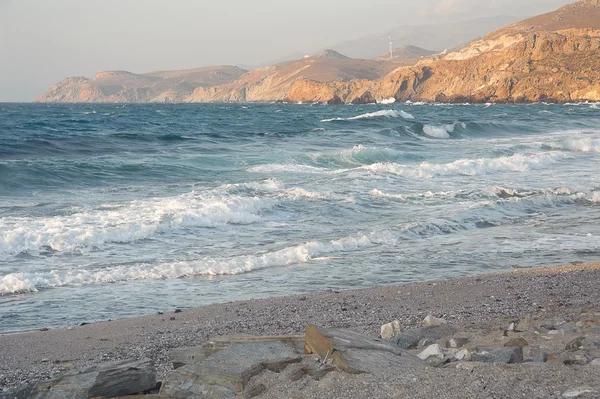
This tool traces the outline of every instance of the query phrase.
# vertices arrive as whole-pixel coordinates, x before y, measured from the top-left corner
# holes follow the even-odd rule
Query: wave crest
[[[349,121],[365,119],[371,119],[380,117],[395,118],[400,117],[409,120],[415,119],[413,115],[404,111],[400,110],[382,110],[378,111],[364,114],[353,117],[345,118],[335,118],[320,120],[324,123],[338,121]]]

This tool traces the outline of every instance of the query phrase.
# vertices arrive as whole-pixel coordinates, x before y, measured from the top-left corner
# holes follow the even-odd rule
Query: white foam
[[[172,279],[195,276],[236,275],[260,269],[306,263],[316,258],[333,253],[355,251],[365,247],[387,243],[395,243],[394,239],[386,232],[368,235],[360,234],[326,242],[312,241],[306,243],[256,255],[251,255],[220,259],[210,258],[162,263],[157,265],[143,264],[119,266],[100,270],[88,270],[52,271],[43,273],[14,273],[3,276],[0,280],[0,294],[7,294],[30,291],[36,291],[40,288],[45,288],[75,285],[91,285],[111,283],[119,281],[145,280],[152,279]]]
[[[364,114],[353,117],[345,118],[337,118],[327,119],[321,120],[321,122],[346,121],[358,120],[363,119],[369,119],[381,117],[394,118],[401,117],[405,119],[413,120],[414,116],[413,115],[401,110],[383,110]]]
[[[393,97],[390,98],[381,100],[379,103],[382,104],[387,105],[394,104],[396,101],[397,100]]]
[[[432,198],[455,198],[458,194],[465,193],[469,192],[465,190],[455,191],[444,191],[436,192],[428,191],[420,193],[402,194],[392,194],[383,192],[377,189],[373,189],[370,193],[371,196],[374,197],[390,199],[404,201],[417,199]]]
[[[462,159],[453,162],[442,164],[433,164],[428,162],[424,162],[418,165],[411,165],[392,163],[377,163],[360,167],[361,169],[380,174],[391,174],[409,178],[422,179],[427,179],[439,176],[453,176],[457,175],[470,176],[507,172],[525,172],[530,170],[543,168],[559,160],[567,157],[565,154],[557,152],[527,154],[517,154],[510,156],[505,156],[496,158]]]
[[[427,135],[431,137],[445,139],[451,138],[450,133],[454,132],[456,126],[452,125],[434,126],[425,124],[423,127],[423,132]]]
[[[85,248],[98,248],[108,243],[117,243],[132,242],[152,237],[162,232],[191,227],[215,227],[228,224],[250,224],[260,220],[262,211],[272,206],[275,200],[232,195],[218,196],[212,194],[192,192],[181,196],[135,201],[118,206],[103,207],[99,210],[82,210],[69,215],[41,218],[25,218],[9,217],[0,219],[0,259],[11,255],[38,250],[47,247],[55,251],[66,252],[80,251]]]
[[[297,187],[296,188],[292,188],[285,190],[279,194],[280,197],[289,199],[298,200],[304,199],[317,200],[325,200],[333,198],[329,195],[308,190],[303,188]]]
[[[547,144],[550,148],[569,151],[589,153],[596,153],[600,152],[600,141],[587,138],[567,138],[559,142],[551,143]]]
[[[591,201],[594,203],[600,203],[600,191],[594,191],[591,195]]]
[[[253,173],[259,173],[263,174],[276,173],[305,173],[309,174],[318,173],[323,173],[329,171],[324,168],[310,166],[306,165],[296,164],[263,164],[265,165],[260,165],[249,168],[246,172]]]

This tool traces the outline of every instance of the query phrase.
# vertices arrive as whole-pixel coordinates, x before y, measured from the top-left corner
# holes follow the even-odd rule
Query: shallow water
[[[117,318],[240,299],[446,278],[500,270],[598,260],[600,252],[600,111],[597,104],[563,105],[439,105],[409,104],[346,106],[272,104],[88,105],[0,104],[0,332],[12,331]]]

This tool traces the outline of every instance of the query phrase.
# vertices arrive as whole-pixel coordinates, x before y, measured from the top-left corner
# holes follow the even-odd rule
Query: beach
[[[57,329],[0,335],[0,388],[14,387],[24,382],[49,379],[62,371],[111,360],[147,357],[154,360],[160,380],[173,368],[166,356],[170,348],[199,345],[214,337],[233,334],[277,335],[302,333],[308,324],[324,327],[346,328],[375,337],[379,335],[380,326],[397,318],[406,331],[417,327],[428,314],[443,318],[462,332],[502,345],[503,333],[510,324],[528,315],[543,326],[551,325],[559,331],[561,326],[585,322],[589,328],[600,326],[600,263],[533,269],[429,282],[346,291],[325,292],[305,295],[244,301],[186,309],[139,317]],[[561,361],[549,361],[541,365],[499,365],[477,364],[468,371],[452,367],[428,369],[398,376],[391,369],[389,375],[365,375],[352,376],[337,372],[330,373],[319,381],[304,379],[294,382],[285,379],[285,374],[263,373],[255,378],[265,381],[269,388],[261,397],[462,397],[486,397],[495,398],[523,396],[534,398],[559,397],[566,390],[580,386],[592,386],[597,393],[583,393],[581,397],[596,397],[600,391],[600,367],[592,365],[566,365]],[[570,334],[555,335],[550,339],[535,337],[545,333],[537,331],[525,338],[531,343],[525,350],[525,357],[537,347],[550,352],[561,349]]]

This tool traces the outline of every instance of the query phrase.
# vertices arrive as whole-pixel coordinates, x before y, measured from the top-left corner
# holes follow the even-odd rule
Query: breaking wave
[[[396,118],[400,117],[409,120],[413,120],[414,116],[411,114],[401,110],[383,110],[364,114],[353,117],[345,118],[335,118],[320,120],[325,123],[327,122],[342,121],[351,121],[356,120],[377,118],[379,117]]]
[[[587,138],[569,138],[558,142],[545,144],[545,147],[552,149],[558,150],[578,152],[589,153],[596,153],[600,152],[600,141]]]

